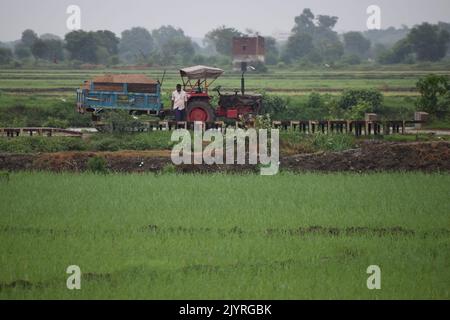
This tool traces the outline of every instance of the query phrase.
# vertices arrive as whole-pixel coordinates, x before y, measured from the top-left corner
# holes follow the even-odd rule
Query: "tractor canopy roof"
[[[216,79],[221,76],[224,72],[224,70],[217,68],[210,67],[201,65],[197,65],[199,66],[195,66],[186,68],[180,70],[180,73],[182,77],[186,77],[190,80],[209,79]]]

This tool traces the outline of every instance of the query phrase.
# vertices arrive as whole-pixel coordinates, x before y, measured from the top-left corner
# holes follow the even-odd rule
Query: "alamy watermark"
[[[66,21],[66,28],[72,31],[79,30],[81,29],[81,8],[77,5],[69,5],[66,10],[66,12],[69,16]]]
[[[371,5],[367,8],[366,12],[369,16],[366,23],[368,30],[380,30],[381,28],[381,8],[377,5]]]
[[[171,158],[174,165],[189,164],[199,165],[204,164],[211,165],[216,164],[241,165],[248,164],[252,165],[261,164],[260,171],[261,175],[274,175],[278,173],[279,169],[279,129],[270,129],[270,136],[268,129],[258,129],[250,128],[246,129],[236,128],[227,128],[225,134],[216,129],[211,129],[204,131],[202,123],[195,123],[193,137],[191,136],[191,132],[185,129],[178,129],[173,132],[171,137],[171,141],[178,142],[172,149]],[[209,144],[204,148],[204,142]],[[268,151],[270,148],[270,155]]]
[[[81,288],[81,270],[79,266],[75,265],[71,265],[66,269],[66,273],[71,275],[67,278],[66,285],[67,289],[72,290],[80,290]]]
[[[379,266],[377,265],[371,265],[367,267],[366,273],[370,275],[367,280],[367,288],[370,290],[377,289],[381,289],[381,270]]]

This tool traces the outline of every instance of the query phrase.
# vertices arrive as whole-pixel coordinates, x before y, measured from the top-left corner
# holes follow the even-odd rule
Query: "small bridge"
[[[59,128],[39,127],[25,127],[23,128],[0,128],[0,136],[15,137],[24,136],[22,135],[33,136],[35,135],[40,136],[45,136],[49,137],[54,136],[81,137],[82,137],[82,133],[80,132],[64,129]]]

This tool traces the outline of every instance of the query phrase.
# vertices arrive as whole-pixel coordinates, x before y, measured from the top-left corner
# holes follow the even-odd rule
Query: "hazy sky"
[[[53,33],[61,36],[70,31],[66,27],[67,14],[66,9],[70,4],[78,5],[81,9],[81,27],[85,30],[109,29],[117,33],[134,26],[143,26],[150,30],[168,24],[183,28],[186,34],[192,37],[203,37],[208,30],[221,25],[232,26],[242,31],[249,28],[259,31],[264,35],[270,35],[278,31],[290,31],[294,24],[294,17],[307,7],[311,8],[314,14],[338,15],[339,21],[336,27],[336,31],[365,30],[367,17],[366,10],[368,6],[374,4],[380,6],[382,29],[391,26],[399,27],[404,24],[409,26],[426,21],[434,23],[438,21],[450,21],[450,0],[287,0],[223,0],[219,1],[161,0],[40,0],[0,0],[0,41],[8,41],[18,39],[22,31],[27,28],[34,29],[38,34]]]

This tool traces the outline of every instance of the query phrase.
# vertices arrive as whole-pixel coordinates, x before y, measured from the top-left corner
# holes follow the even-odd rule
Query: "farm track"
[[[450,142],[441,141],[435,142],[392,143],[368,141],[363,143],[360,148],[339,152],[323,152],[311,154],[300,154],[280,157],[280,169],[298,172],[318,171],[325,172],[335,172],[339,171],[350,172],[403,171],[450,172]],[[68,152],[33,154],[0,154],[0,169],[9,171],[38,170],[61,172],[63,171],[82,172],[87,170],[87,161],[94,156],[100,156],[106,159],[108,169],[113,172],[162,172],[166,166],[172,165],[169,149],[160,151],[132,151],[110,152]],[[177,172],[188,173],[214,173],[219,172],[230,173],[259,172],[258,167],[253,165],[181,165],[176,167]]]

